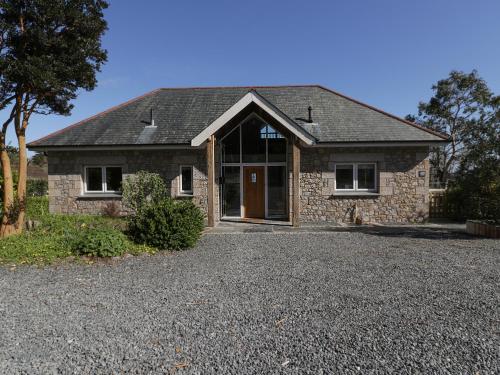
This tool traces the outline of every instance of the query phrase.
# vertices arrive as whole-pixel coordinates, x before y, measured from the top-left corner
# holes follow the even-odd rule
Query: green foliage
[[[416,121],[429,128],[448,135],[451,143],[433,151],[431,157],[431,168],[438,172],[439,179],[444,182],[451,178],[445,198],[447,210],[453,218],[461,220],[472,219],[500,221],[500,96],[495,96],[483,79],[474,71],[468,74],[462,72],[452,71],[449,76],[432,87],[434,94],[428,103],[419,103],[419,117],[408,116],[410,120]]]
[[[36,179],[31,179],[27,180],[27,196],[32,196],[30,197],[39,196],[43,196],[47,195],[48,191],[48,181],[44,180]]]
[[[200,209],[194,205],[193,201],[187,200],[175,201],[169,197],[161,201],[146,205],[139,210],[136,214],[129,217],[129,232],[131,237],[138,243],[143,243],[156,248],[161,249],[177,250],[194,246],[200,237],[204,227],[204,216]]]
[[[14,122],[14,128],[20,150],[19,156],[24,155],[25,147],[26,133],[32,114],[50,114],[69,115],[73,107],[72,101],[82,89],[89,91],[95,88],[97,81],[96,76],[107,58],[107,53],[101,46],[101,39],[108,26],[102,14],[109,4],[103,0],[52,1],[42,0],[21,1],[17,0],[0,0],[0,112],[5,114],[0,139],[0,147],[5,149],[6,135],[11,122]],[[9,185],[3,179],[2,184],[4,191],[10,191],[13,187]],[[20,213],[24,208],[24,202],[21,202]],[[20,176],[24,179],[28,176]]]
[[[31,158],[30,157],[29,163],[30,163],[37,166],[43,167],[43,166],[47,165],[47,158],[43,152],[35,152]]]
[[[27,214],[29,219],[36,220],[39,224],[35,229],[22,234],[0,239],[0,263],[37,264],[48,264],[69,256],[75,255],[74,248],[75,241],[80,238],[95,235],[95,230],[102,232],[99,237],[113,238],[119,236],[119,241],[124,240],[121,253],[126,252],[131,254],[154,253],[155,249],[145,245],[139,245],[134,243],[121,234],[126,228],[126,222],[122,219],[116,219],[87,215],[57,215],[48,213],[48,199],[44,197],[30,197],[27,204]],[[107,237],[106,232],[113,233]],[[97,255],[107,255],[102,252]]]
[[[22,99],[22,103],[30,111],[33,105],[36,112],[43,113],[69,114],[72,107],[70,103],[77,95],[78,89],[93,90],[96,84],[96,74],[106,60],[108,54],[101,47],[101,38],[108,25],[103,17],[103,10],[109,5],[102,0],[57,1],[35,0],[28,1],[2,0],[0,4],[0,28],[2,44],[0,51],[0,104],[2,109],[10,103],[14,94]]]
[[[459,166],[470,153],[474,151],[474,140],[481,139],[486,135],[492,132],[498,133],[500,106],[500,97],[493,94],[484,80],[483,80],[475,70],[470,73],[452,71],[448,77],[437,82],[432,88],[434,93],[429,102],[420,102],[418,116],[407,116],[408,119],[416,122],[432,130],[448,135],[450,142],[445,146],[434,149],[430,159],[432,168],[436,170],[441,181],[445,182],[456,172]]]
[[[446,190],[445,201],[447,206],[447,210],[454,219],[461,220],[472,219],[483,220],[500,223],[500,162],[492,160],[469,170],[463,170],[459,175],[454,183]]]
[[[122,185],[122,190],[123,204],[134,212],[138,212],[142,208],[151,203],[159,202],[165,200],[168,196],[168,192],[164,181],[159,174],[145,171],[139,171],[138,173],[125,179]]]
[[[8,237],[0,240],[0,264],[5,263],[30,264],[47,264],[52,263],[58,259],[67,257],[72,255],[71,249],[68,248],[64,242],[62,237],[48,233],[44,231],[37,230],[35,231],[29,231],[22,234]]]
[[[27,219],[36,220],[40,220],[45,217],[49,216],[48,203],[48,196],[38,196],[36,197],[28,197],[27,202],[26,213]]]
[[[86,255],[98,257],[108,257],[121,255],[125,252],[127,239],[125,235],[120,230],[109,228],[89,228],[73,233],[69,239],[70,245],[74,253],[78,255]]]

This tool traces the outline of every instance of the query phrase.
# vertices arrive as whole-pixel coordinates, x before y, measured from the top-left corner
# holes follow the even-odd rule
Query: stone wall
[[[418,148],[374,148],[370,149],[340,148],[324,148],[302,149],[301,162],[301,222],[325,222],[348,223],[353,222],[355,206],[363,222],[398,223],[420,222],[428,218],[428,201],[429,175],[428,150],[427,146]],[[336,162],[376,162],[377,168],[377,182],[378,190],[376,195],[361,195],[355,196],[343,195],[335,190],[335,177],[334,166]],[[419,171],[425,171],[425,177],[419,177]]]
[[[116,201],[124,214],[125,211],[121,204],[121,197],[108,194],[100,197],[84,195],[83,176],[85,166],[100,166],[111,165],[122,166],[123,178],[142,170],[146,170],[158,173],[164,178],[172,197],[179,197],[179,171],[180,165],[193,165],[193,197],[185,199],[191,199],[206,212],[207,202],[207,187],[205,150],[178,150],[118,151],[84,151],[48,152],[49,210],[53,213],[71,213],[100,214],[105,206]]]
[[[356,148],[302,148],[301,153],[301,174],[300,178],[301,198],[301,214],[300,221],[304,223],[323,222],[348,223],[353,221],[354,206],[364,222],[397,223],[418,222],[428,218],[428,181],[429,177],[428,150],[425,146],[420,148]],[[192,165],[194,173],[192,200],[206,212],[207,208],[207,169],[205,149],[186,150],[173,150],[123,151],[93,151],[49,152],[49,193],[50,211],[54,213],[75,213],[100,214],[106,205],[115,202],[121,207],[121,197],[109,195],[101,197],[83,195],[83,172],[85,166],[100,165],[118,165],[122,167],[124,178],[142,169],[157,172],[164,178],[173,197],[179,197],[179,165]],[[335,179],[334,166],[336,162],[375,162],[377,166],[377,182],[378,190],[376,195],[341,196],[335,190]],[[291,146],[288,154],[290,206],[291,211],[292,178],[291,169]],[[216,200],[215,205],[216,221],[219,217],[219,190],[217,177],[215,183]],[[218,176],[220,165],[216,151],[216,176]],[[425,177],[419,177],[419,171],[425,171]]]

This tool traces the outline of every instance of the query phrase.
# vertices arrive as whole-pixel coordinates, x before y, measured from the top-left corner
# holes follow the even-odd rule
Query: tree
[[[70,102],[77,97],[78,90],[83,89],[89,91],[96,87],[96,75],[107,58],[107,53],[101,46],[101,38],[108,26],[102,15],[108,4],[103,0],[0,0],[0,110],[7,109],[9,114],[3,123],[0,136],[0,152],[3,175],[3,213],[0,231],[0,235],[4,236],[21,231],[24,223],[27,171],[26,133],[30,119],[33,114],[50,114],[69,115],[73,106]],[[14,196],[11,162],[6,149],[6,131],[13,122],[19,150],[18,183],[17,192]]]
[[[47,164],[47,158],[44,153],[41,152],[37,152],[33,154],[28,163],[32,165],[36,165],[37,166],[42,167]]]
[[[453,172],[457,170],[464,156],[474,147],[470,140],[479,135],[492,130],[494,119],[498,112],[499,98],[495,97],[483,79],[478,74],[474,69],[471,73],[452,71],[447,78],[439,81],[431,87],[434,93],[429,102],[420,102],[418,108],[418,116],[406,116],[409,120],[414,121],[428,128],[449,135],[450,143],[443,147],[434,150],[431,159],[432,166],[437,169],[438,175],[441,181],[446,181]]]

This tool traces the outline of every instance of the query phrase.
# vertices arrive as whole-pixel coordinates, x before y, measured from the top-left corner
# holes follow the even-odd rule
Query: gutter
[[[170,150],[193,149],[198,149],[204,147],[194,147],[189,144],[159,144],[139,145],[135,144],[129,145],[90,145],[48,146],[40,146],[29,144],[27,146],[28,150],[44,152],[53,151],[87,151],[110,150]]]

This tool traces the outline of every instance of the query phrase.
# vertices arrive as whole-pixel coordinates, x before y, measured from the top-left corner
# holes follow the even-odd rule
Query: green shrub
[[[26,215],[28,219],[35,220],[39,220],[49,215],[49,206],[48,197],[44,196],[36,197],[27,197]]]
[[[126,250],[127,244],[127,240],[125,235],[117,229],[107,228],[87,228],[80,231],[72,233],[68,236],[68,241],[71,245],[72,251],[77,255],[87,255],[99,257],[109,257],[122,255]]]
[[[48,181],[39,179],[30,179],[28,180],[27,181],[27,196],[30,197],[37,197],[46,196],[48,191]]]
[[[0,240],[0,264],[6,263],[29,264],[44,264],[51,263],[59,259],[72,255],[71,251],[62,237],[43,230],[35,230],[12,236]]]
[[[175,201],[170,197],[159,202],[142,207],[136,214],[129,217],[129,234],[136,242],[145,244],[160,249],[164,249],[177,250],[194,246],[200,237],[204,226],[204,218],[201,210],[197,207],[189,200]]]
[[[139,171],[138,173],[125,179],[122,185],[122,202],[124,206],[130,209],[134,212],[136,212],[149,203],[153,203],[162,201],[168,197],[168,193],[165,182],[159,174],[145,171]]]
[[[46,197],[29,197],[28,202],[28,218],[38,221],[38,225],[34,230],[26,231],[19,235],[11,236],[0,240],[0,264],[8,263],[27,264],[49,264],[71,255],[80,254],[75,250],[75,246],[83,248],[82,254],[95,254],[99,256],[110,256],[108,241],[103,241],[104,246],[102,252],[100,246],[96,252],[92,236],[96,236],[94,231],[112,232],[111,236],[119,237],[117,241],[113,240],[113,249],[119,249],[111,255],[127,253],[135,255],[146,253],[155,253],[156,249],[143,244],[137,244],[127,238],[123,233],[127,227],[126,221],[121,218],[107,218],[103,216],[48,214],[48,203]],[[123,246],[114,246],[118,243],[123,243]],[[103,237],[99,233],[96,237]]]

